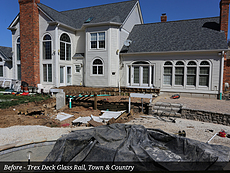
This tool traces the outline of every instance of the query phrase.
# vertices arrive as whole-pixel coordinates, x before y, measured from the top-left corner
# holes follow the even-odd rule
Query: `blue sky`
[[[168,17],[168,21],[180,20],[189,19],[209,17],[214,17],[219,16],[220,11],[219,8],[219,4],[220,0],[139,0],[141,5],[142,14],[143,14],[144,23],[154,23],[160,21],[160,17],[162,13],[166,13]],[[19,12],[19,7],[18,0],[1,0],[0,13],[0,46],[5,46],[10,47],[12,46],[11,35],[11,31],[7,29],[8,27]],[[63,0],[40,0],[40,2],[58,11],[62,11],[99,5],[111,3],[121,2],[123,0]]]

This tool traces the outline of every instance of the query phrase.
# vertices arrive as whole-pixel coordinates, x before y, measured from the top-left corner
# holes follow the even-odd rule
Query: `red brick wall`
[[[220,3],[220,30],[224,31],[226,36],[226,40],[227,39],[228,31],[228,26],[229,10],[229,6],[230,0],[222,0]]]
[[[220,5],[220,30],[224,31],[225,33],[226,39],[227,41],[228,32],[228,28],[229,12],[229,6],[230,0],[221,0]],[[226,59],[226,55],[225,57],[224,66],[223,84],[223,92],[225,88],[225,86],[224,86],[227,81],[230,85],[230,60]]]
[[[39,13],[36,2],[37,3],[41,2],[39,1],[41,0],[19,0],[20,8],[20,30],[21,52],[21,80],[26,82],[31,86],[36,86],[40,83],[39,52]]]

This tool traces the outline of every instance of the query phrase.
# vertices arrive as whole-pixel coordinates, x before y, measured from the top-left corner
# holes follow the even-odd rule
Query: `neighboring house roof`
[[[3,57],[5,61],[13,60],[12,59],[12,48],[10,47],[6,47],[0,46],[0,53]]]
[[[70,26],[74,28],[79,29],[85,24],[87,20],[91,18],[87,23],[99,23],[110,22],[123,23],[131,11],[138,0],[132,0],[130,1],[126,1],[122,2],[103,5],[84,8],[78,9],[59,12],[41,3],[38,4],[42,11],[44,11],[53,21],[60,22],[66,25]]]
[[[155,23],[149,24],[135,25],[128,38],[132,42],[129,47],[123,46],[121,53],[127,53],[150,52],[154,52],[177,51],[186,51],[205,50],[228,49],[227,40],[226,42],[225,33],[219,30],[219,17],[215,17],[211,18],[206,18],[187,20],[176,21]]]

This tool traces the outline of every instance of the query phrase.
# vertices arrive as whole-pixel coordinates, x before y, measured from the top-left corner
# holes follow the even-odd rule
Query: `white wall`
[[[127,71],[128,65],[130,65],[135,61],[149,61],[152,66],[153,64],[155,69],[154,80],[154,84],[156,88],[160,88],[162,90],[160,91],[180,92],[184,92],[205,93],[218,94],[219,87],[220,65],[220,61],[221,57],[218,54],[218,52],[207,52],[205,53],[182,53],[166,54],[168,53],[163,54],[159,54],[137,55],[122,55],[122,57],[124,66],[120,72],[121,74],[121,86],[127,87],[128,86],[127,81],[128,80]],[[178,61],[183,61],[185,64],[192,60],[196,61],[199,64],[201,61],[206,60],[210,62],[210,74],[209,87],[205,87],[197,85],[196,87],[193,87],[185,85],[186,83],[186,70],[184,73],[185,78],[184,85],[185,86],[176,86],[172,82],[172,86],[167,86],[163,84],[163,75],[164,71],[163,66],[166,61],[170,61],[174,63]],[[199,72],[199,68],[197,68],[197,75]],[[174,81],[175,77],[175,75],[171,75],[174,76],[173,82]]]

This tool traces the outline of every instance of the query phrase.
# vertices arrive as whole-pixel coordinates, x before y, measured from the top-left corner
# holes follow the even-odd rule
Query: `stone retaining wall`
[[[206,122],[218,124],[222,124],[225,125],[230,126],[230,114],[216,112],[212,112],[204,110],[196,110],[183,107],[182,106],[181,113],[181,118],[193,120]]]

